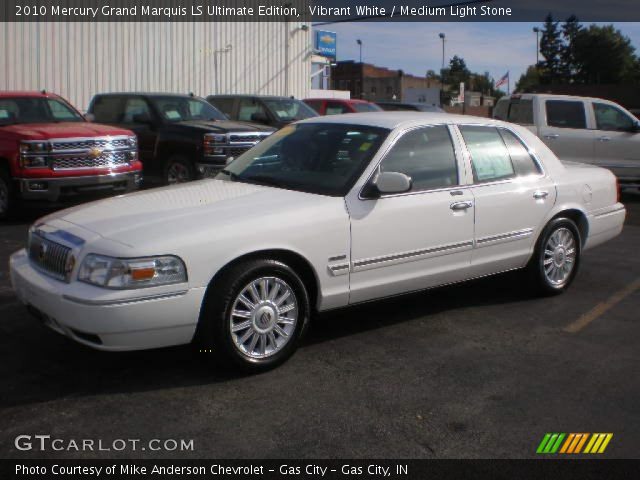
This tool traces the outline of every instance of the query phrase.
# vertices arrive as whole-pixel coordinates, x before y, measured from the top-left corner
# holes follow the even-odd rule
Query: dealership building
[[[316,57],[310,24],[297,22],[0,22],[0,68],[4,71],[0,78],[0,90],[46,90],[60,94],[84,111],[95,93],[125,91],[142,91],[192,93],[202,96],[213,94],[242,93],[307,97],[311,88],[312,59]]]

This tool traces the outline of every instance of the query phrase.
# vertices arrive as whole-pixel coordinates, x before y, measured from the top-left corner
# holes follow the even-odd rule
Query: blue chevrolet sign
[[[333,32],[317,30],[316,33],[316,48],[320,55],[330,58],[335,61],[337,52],[336,46],[337,40],[337,34]]]

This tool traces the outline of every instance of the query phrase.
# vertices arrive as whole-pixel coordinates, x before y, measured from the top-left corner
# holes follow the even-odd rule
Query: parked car
[[[371,102],[364,100],[356,99],[310,98],[303,101],[321,115],[329,115],[349,113],[360,113],[382,111],[382,109],[377,105]]]
[[[313,117],[318,115],[313,109],[300,100],[291,97],[248,95],[213,95],[206,97],[208,101],[230,118],[234,120],[252,122],[270,126],[278,129],[295,121]]]
[[[56,201],[63,197],[85,194],[106,193],[124,193],[136,189],[141,180],[141,165],[138,159],[136,137],[130,130],[97,124],[88,123],[81,113],[60,96],[42,91],[38,92],[2,91],[0,95],[0,218],[7,217],[15,207],[16,202],[24,200]]]
[[[425,115],[409,112],[328,115],[287,126],[229,164],[215,179],[126,195],[54,214],[37,221],[30,230],[28,246],[10,257],[11,278],[18,297],[53,329],[81,343],[102,350],[133,350],[196,342],[200,350],[256,371],[275,366],[293,353],[313,311],[322,311],[521,268],[542,293],[557,294],[566,290],[575,278],[583,251],[617,236],[622,229],[626,209],[617,199],[616,179],[609,170],[580,164],[564,165],[535,135],[523,127],[489,119],[442,114]]]
[[[636,117],[619,105],[613,102],[596,98],[541,94],[523,94],[500,98],[494,109],[494,117],[523,125],[540,137],[549,148],[562,160],[574,161],[592,164],[607,168],[614,172],[623,185],[629,187],[640,187],[640,123]]]
[[[215,175],[232,158],[237,157],[272,133],[275,129],[252,123],[231,121],[222,113],[203,99],[195,96],[169,93],[109,93],[95,95],[90,104],[88,111],[97,122],[125,127],[134,131],[137,135],[145,177],[152,181],[170,184],[185,182],[196,178]]]
[[[441,113],[445,111],[440,107],[435,105],[431,105],[423,103],[415,103],[393,102],[392,101],[388,102],[382,102],[376,102],[383,110],[388,111],[409,111],[432,112],[437,112]]]

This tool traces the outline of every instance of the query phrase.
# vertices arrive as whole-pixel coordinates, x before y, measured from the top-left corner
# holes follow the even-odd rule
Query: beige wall
[[[193,22],[161,22],[97,23],[81,22],[55,23],[4,23],[0,27],[0,90],[46,90],[60,94],[84,111],[94,93],[114,91],[161,91],[186,93],[191,92],[203,96],[217,92],[287,95],[305,98],[310,88],[311,27],[305,31],[296,22],[235,22],[215,23]],[[214,53],[228,45],[232,45],[229,53]]]

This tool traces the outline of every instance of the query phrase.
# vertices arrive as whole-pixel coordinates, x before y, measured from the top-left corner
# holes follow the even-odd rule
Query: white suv
[[[561,160],[594,164],[612,170],[625,187],[640,187],[640,124],[637,118],[621,106],[611,101],[595,98],[573,96],[542,94],[520,94],[500,99],[494,109],[494,118],[504,120],[526,126],[545,142]]]

